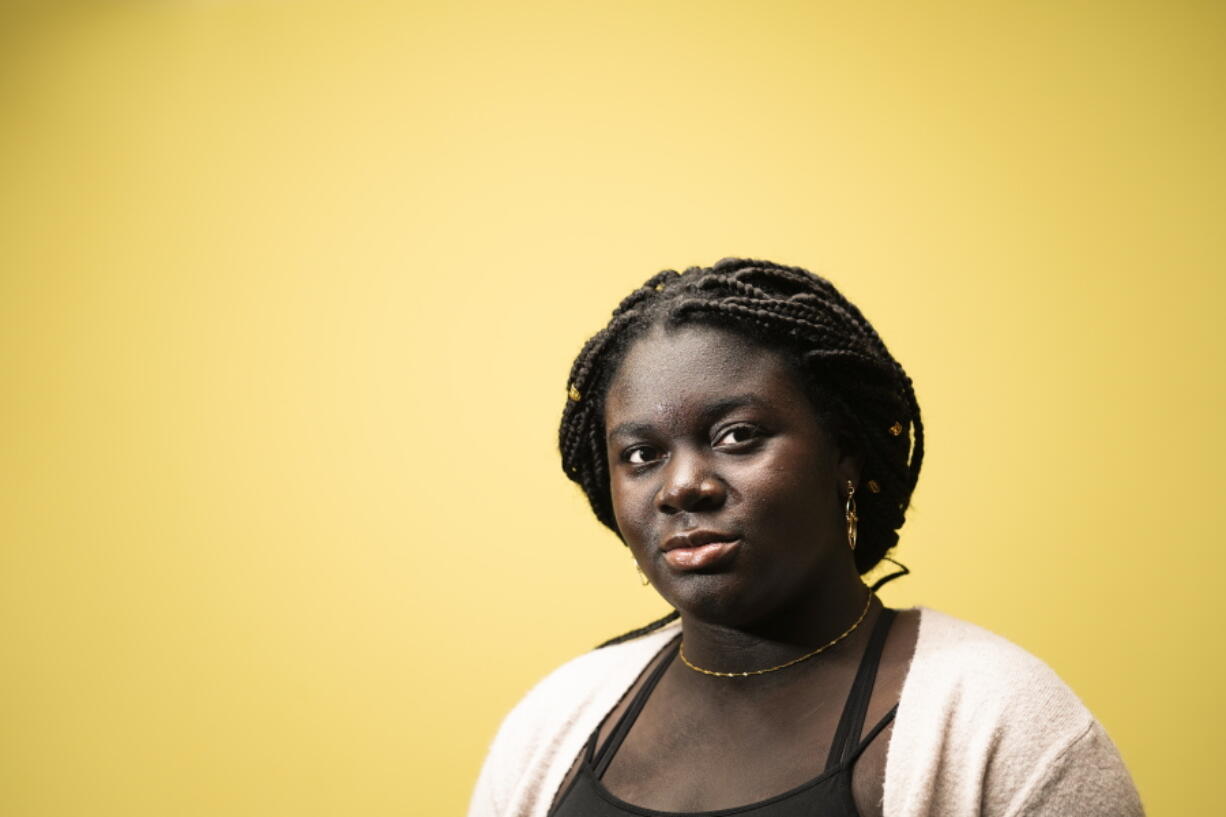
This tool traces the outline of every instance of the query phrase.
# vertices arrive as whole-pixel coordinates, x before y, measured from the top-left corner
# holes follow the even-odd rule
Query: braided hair
[[[604,400],[611,380],[632,343],[657,324],[670,328],[695,323],[734,332],[756,344],[780,352],[794,369],[818,413],[843,445],[860,457],[863,489],[856,492],[859,524],[855,563],[861,575],[876,565],[897,542],[923,458],[923,427],[911,380],[863,315],[828,281],[805,270],[765,261],[729,258],[709,268],[692,267],[681,273],[669,269],[655,275],[620,302],[607,326],[587,341],[572,366],[558,438],[564,472],[583,489],[596,517],[618,535],[611,498],[604,425]],[[642,635],[677,617],[677,612],[607,643],[614,643]]]

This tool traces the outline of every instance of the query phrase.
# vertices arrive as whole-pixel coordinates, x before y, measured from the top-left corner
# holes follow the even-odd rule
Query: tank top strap
[[[645,705],[648,698],[672,662],[678,649],[671,648],[666,651],[666,657],[662,658],[641,687],[603,745],[597,752],[595,748],[599,731],[599,726],[589,740],[588,754],[596,779],[601,778]]]
[[[827,770],[854,759],[868,742],[860,740],[880,661],[886,640],[897,611],[884,607],[876,622],[863,656],[838,725],[827,762]],[[891,711],[874,729],[868,739],[876,736],[891,720],[895,710]]]
[[[863,739],[857,745],[852,748],[849,760],[854,761],[866,750],[876,736],[888,726],[896,716],[899,704],[895,704],[868,732]]]

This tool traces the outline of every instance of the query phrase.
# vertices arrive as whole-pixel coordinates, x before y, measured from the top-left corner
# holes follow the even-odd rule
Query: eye
[[[627,449],[622,455],[622,460],[627,463],[633,465],[644,465],[653,461],[658,458],[659,452],[650,446],[641,445]]]
[[[715,446],[730,446],[743,445],[753,441],[761,436],[760,430],[755,426],[743,423],[728,427],[720,432],[717,436],[714,443]]]

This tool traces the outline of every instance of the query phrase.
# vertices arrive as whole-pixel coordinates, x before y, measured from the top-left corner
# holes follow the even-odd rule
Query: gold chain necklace
[[[864,608],[857,620],[846,630],[838,636],[808,653],[781,664],[768,668],[750,671],[738,672],[722,672],[705,669],[690,662],[684,652],[684,641],[679,644],[679,655],[683,663],[692,670],[709,676],[720,677],[745,677],[761,675],[790,667],[807,660],[825,651],[839,643],[854,632],[864,620],[871,606],[874,594],[870,591]]]

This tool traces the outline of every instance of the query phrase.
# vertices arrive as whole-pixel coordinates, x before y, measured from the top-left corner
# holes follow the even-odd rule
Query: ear
[[[860,477],[862,470],[861,459],[852,453],[841,453],[835,468],[840,496],[846,498],[847,492],[847,486],[849,482],[859,490],[860,486]]]

